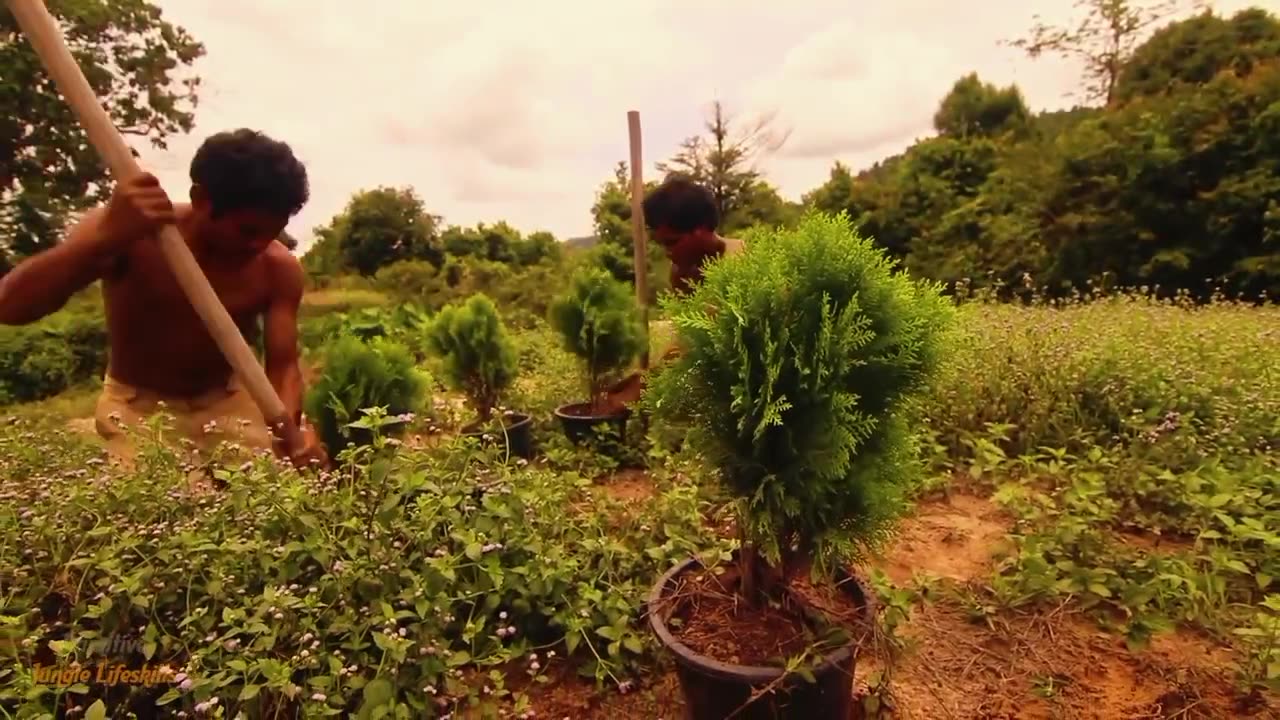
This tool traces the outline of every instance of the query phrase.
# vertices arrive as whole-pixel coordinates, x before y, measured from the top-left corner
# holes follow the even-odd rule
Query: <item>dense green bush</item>
[[[79,383],[101,378],[107,367],[108,345],[105,321],[97,308],[68,308],[32,325],[22,326],[0,326],[0,405],[42,399],[59,393]]]
[[[430,262],[423,260],[404,260],[380,268],[374,276],[374,285],[380,290],[395,297],[408,299],[431,307],[438,297],[447,295],[449,288],[443,271]]]
[[[432,351],[442,359],[445,379],[452,389],[461,391],[466,395],[481,424],[488,424],[500,396],[512,383],[518,369],[518,358],[515,347],[492,300],[483,294],[476,294],[463,303],[450,305],[441,310],[427,330],[427,342]]]
[[[299,331],[300,343],[304,349],[315,350],[342,336],[352,336],[365,340],[382,337],[392,340],[408,348],[418,360],[424,359],[425,347],[422,336],[430,320],[429,312],[416,304],[402,303],[392,306],[364,307],[344,313],[337,313],[306,318],[301,322]]]
[[[565,348],[582,360],[588,401],[597,408],[605,390],[618,373],[627,369],[643,348],[646,338],[638,314],[638,306],[629,288],[602,269],[586,267],[576,273],[566,291],[554,299],[548,310],[548,319],[553,328],[562,336]]]
[[[883,251],[853,231],[846,217],[810,213],[792,230],[758,230],[747,238],[748,251],[708,265],[703,282],[688,297],[666,296],[664,303],[684,351],[676,362],[659,371],[651,382],[648,401],[660,416],[691,423],[691,441],[719,472],[736,501],[748,572],[758,556],[772,564],[813,559],[820,575],[835,569],[886,537],[890,522],[907,507],[903,497],[922,469],[906,403],[934,372],[943,352],[943,332],[953,311],[934,285],[916,282],[895,270]]]
[[[381,337],[366,341],[350,335],[341,335],[326,347],[323,354],[321,373],[308,390],[305,400],[305,409],[332,457],[348,447],[368,445],[373,435],[369,429],[347,427],[350,423],[360,420],[368,409],[382,407],[394,417],[419,412],[428,398],[430,386],[428,377],[416,368],[412,353],[402,345]]]

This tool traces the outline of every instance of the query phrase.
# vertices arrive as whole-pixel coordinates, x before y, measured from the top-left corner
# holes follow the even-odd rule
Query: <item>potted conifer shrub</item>
[[[463,434],[487,442],[501,442],[514,456],[526,458],[532,455],[531,417],[525,413],[507,412],[496,417],[494,412],[502,394],[514,381],[518,368],[517,352],[493,301],[484,294],[477,294],[460,303],[455,303],[443,308],[429,326],[427,334],[428,347],[443,361],[444,378],[450,387],[463,393],[476,414],[475,420],[462,428]]]
[[[639,319],[638,306],[628,287],[600,267],[586,267],[575,274],[565,292],[553,300],[548,309],[549,322],[562,338],[565,347],[583,362],[585,400],[560,406],[555,413],[570,441],[581,442],[610,427],[619,440],[623,439],[630,410],[622,404],[610,402],[608,390],[631,365],[643,347],[645,340],[644,331]]]
[[[412,353],[400,343],[381,337],[365,340],[346,334],[337,337],[323,349],[322,370],[309,389],[304,401],[305,412],[315,425],[322,441],[333,458],[350,446],[365,446],[373,441],[371,430],[349,426],[361,418],[366,408],[383,407],[392,416],[410,415],[421,410],[429,395],[429,377],[417,369]],[[396,433],[404,424],[396,424],[381,432]]]
[[[912,280],[850,226],[847,217],[810,212],[795,229],[756,230],[746,242],[747,251],[709,264],[703,282],[688,296],[663,298],[684,354],[653,376],[643,401],[657,419],[678,420],[690,428],[689,442],[711,463],[734,500],[739,546],[731,561],[707,566],[693,558],[670,570],[653,588],[648,602],[650,626],[675,657],[682,687],[693,720],[736,718],[845,718],[850,709],[855,654],[872,614],[871,596],[848,568],[887,537],[894,519],[909,506],[906,494],[922,469],[911,424],[911,401],[935,369],[953,309],[935,285]]]

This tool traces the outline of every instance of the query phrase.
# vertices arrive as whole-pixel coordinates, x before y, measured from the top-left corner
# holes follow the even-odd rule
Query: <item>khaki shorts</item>
[[[249,450],[272,449],[272,437],[255,402],[234,375],[225,388],[215,389],[194,397],[173,397],[129,385],[107,376],[95,410],[95,426],[98,433],[106,442],[108,452],[114,461],[132,467],[136,453],[129,432],[139,430],[148,419],[161,411],[173,417],[168,426],[181,437],[189,439],[202,451],[209,452],[225,441]]]

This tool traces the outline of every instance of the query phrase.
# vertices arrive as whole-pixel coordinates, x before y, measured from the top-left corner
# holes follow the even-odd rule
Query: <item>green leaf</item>
[[[394,689],[392,685],[388,680],[381,678],[375,678],[366,685],[363,691],[363,701],[371,706],[378,707],[388,704],[394,698]]]
[[[246,661],[239,659],[233,659],[225,662],[225,665],[229,668],[241,672],[245,672],[248,668]]]
[[[637,654],[642,654],[644,650],[644,645],[639,639],[634,636],[628,636],[623,640],[623,645],[630,651]]]
[[[85,714],[85,720],[105,720],[106,716],[106,706],[100,698],[88,707]]]
[[[90,689],[87,685],[80,683],[71,685],[66,690],[71,693],[83,695],[88,693]]]
[[[1207,505],[1212,508],[1217,508],[1226,504],[1232,500],[1232,495],[1228,493],[1220,493],[1210,498]]]
[[[460,650],[451,654],[447,664],[450,667],[457,667],[468,664],[471,660],[471,657],[468,651],[464,650]]]
[[[473,561],[479,561],[483,554],[483,548],[481,544],[477,543],[472,543],[466,546],[464,555]]]
[[[239,701],[245,701],[250,700],[256,697],[259,693],[262,687],[260,684],[249,684],[244,687],[239,695]]]
[[[1259,572],[1255,574],[1255,580],[1259,589],[1264,590],[1269,587],[1273,579],[1269,574]]]
[[[614,628],[610,626],[602,626],[596,629],[596,633],[602,637],[612,641],[617,641],[619,637],[618,631]]]
[[[1089,583],[1087,587],[1089,591],[1101,597],[1110,598],[1112,595],[1111,591],[1106,586],[1099,583]]]

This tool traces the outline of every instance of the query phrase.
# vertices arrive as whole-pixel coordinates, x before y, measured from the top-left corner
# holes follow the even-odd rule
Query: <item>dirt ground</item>
[[[1122,720],[1193,718],[1280,718],[1276,700],[1243,702],[1232,686],[1232,656],[1228,649],[1186,630],[1157,636],[1146,650],[1129,652],[1122,637],[1101,631],[1093,622],[1062,607],[1013,616],[1004,614],[994,623],[971,622],[956,602],[944,598],[918,606],[900,632],[908,645],[891,663],[886,654],[869,649],[858,661],[854,687],[864,695],[869,681],[884,670],[888,676],[887,712],[882,717],[927,720],[991,719]],[[958,583],[982,579],[989,572],[1010,527],[1010,519],[987,499],[965,493],[926,502],[902,526],[900,535],[879,566],[897,583],[904,583],[920,572]],[[596,693],[594,686],[569,677],[553,683],[533,696],[537,718],[676,720],[685,717],[675,673],[669,669],[655,674],[629,693]],[[611,492],[624,497],[638,495],[639,478],[628,476]]]

